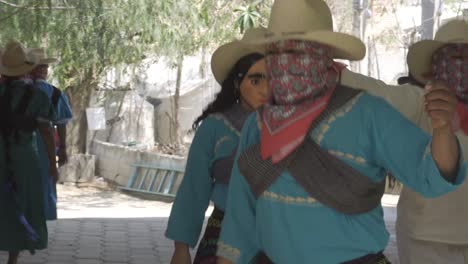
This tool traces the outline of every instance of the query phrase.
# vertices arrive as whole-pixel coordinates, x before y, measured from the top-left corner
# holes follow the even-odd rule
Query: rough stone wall
[[[93,99],[98,106],[98,98],[104,98],[102,105],[105,109],[106,113],[106,129],[92,134],[96,140],[122,145],[131,143],[136,144],[144,148],[149,148],[153,147],[155,142],[154,137],[154,106],[148,102],[135,91],[104,91]]]

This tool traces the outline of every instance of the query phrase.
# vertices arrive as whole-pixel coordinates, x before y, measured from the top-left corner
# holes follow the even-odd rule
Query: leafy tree
[[[243,6],[241,6],[235,9],[234,11],[239,14],[238,17],[237,21],[237,25],[240,30],[241,33],[244,33],[245,30],[249,28],[257,27],[259,23],[258,22],[262,17],[258,9],[259,5],[264,1],[262,0],[258,0]]]
[[[49,53],[57,55],[60,59],[59,63],[53,67],[54,78],[59,82],[61,88],[66,90],[70,97],[75,116],[69,130],[69,144],[73,153],[85,151],[87,126],[84,111],[88,105],[92,94],[96,88],[103,73],[107,70],[121,64],[136,65],[149,56],[163,56],[169,58],[173,65],[181,70],[184,56],[190,55],[200,50],[210,51],[214,47],[235,36],[234,27],[233,2],[220,0],[94,0],[80,1],[58,0],[0,0],[0,42],[5,42],[9,39],[18,39],[30,47],[46,46]],[[176,96],[181,81],[177,81]]]

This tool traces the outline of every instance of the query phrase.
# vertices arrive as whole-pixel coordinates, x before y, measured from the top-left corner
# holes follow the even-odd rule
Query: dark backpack
[[[57,107],[58,103],[59,100],[61,95],[62,95],[62,91],[56,87],[52,85],[51,86],[53,87],[53,91],[51,100],[54,107],[55,108]]]
[[[26,110],[35,91],[33,85],[26,85],[26,89],[24,94],[15,108],[16,109],[12,109],[11,104],[12,91],[13,87],[7,85],[6,89],[3,95],[0,95],[0,127],[2,131],[3,136],[7,136],[14,132],[21,131],[31,133],[37,128],[37,123],[36,118],[29,116],[25,115]]]

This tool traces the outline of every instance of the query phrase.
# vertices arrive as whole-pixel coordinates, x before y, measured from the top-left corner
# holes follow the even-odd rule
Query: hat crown
[[[251,40],[258,38],[256,37],[262,36],[266,33],[266,29],[265,28],[260,26],[261,27],[255,28],[250,28],[246,30],[241,40],[241,41],[246,42],[253,41]]]
[[[265,36],[267,31],[263,26],[258,28],[250,28],[246,30],[241,40],[235,40],[225,44],[221,46],[216,49],[212,56],[211,63],[211,68],[214,76],[218,83],[222,83],[226,78],[229,73],[233,67],[242,57],[252,53],[257,53],[264,54],[264,48],[259,45],[249,44],[249,42],[261,37]]]
[[[33,64],[36,62],[36,58],[27,52],[25,48],[22,45],[22,44],[17,41],[12,41],[8,42],[3,51],[1,58],[2,63],[7,67],[12,67],[12,68],[20,66],[25,64]]]
[[[333,31],[333,21],[330,9],[324,1],[320,0],[277,0],[273,3],[268,29],[272,34],[293,34],[317,31]]]
[[[447,23],[440,27],[435,36],[434,40],[444,42],[454,42],[452,43],[461,42],[466,42],[468,39],[468,24],[463,20],[454,20]]]
[[[42,59],[46,58],[46,54],[45,49],[41,48],[36,48],[32,50],[31,51],[32,55],[33,54],[40,59]]]

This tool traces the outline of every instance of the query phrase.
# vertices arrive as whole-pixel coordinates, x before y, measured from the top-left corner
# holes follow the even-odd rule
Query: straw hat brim
[[[212,56],[211,63],[212,72],[217,82],[220,84],[225,80],[230,72],[234,66],[241,58],[245,56],[253,53],[257,53],[264,54],[264,47],[261,45],[255,45],[249,44],[244,41],[234,41],[227,44],[223,45],[216,49]]]
[[[33,48],[28,51],[34,54],[40,59],[39,64],[40,65],[46,65],[54,63],[55,63],[59,60],[56,58],[47,58],[45,52],[43,48]]]
[[[432,57],[433,53],[443,46],[454,43],[461,43],[468,44],[468,40],[457,42],[450,42],[431,40],[423,40],[414,44],[409,48],[407,56],[407,62],[409,71],[414,78],[418,81],[424,84],[429,81],[429,76],[425,76],[431,73]]]
[[[55,63],[59,60],[55,58],[44,58],[46,59],[41,59],[39,63],[41,65],[47,64],[46,65]]]
[[[333,57],[337,59],[342,59],[354,61],[362,60],[365,56],[366,52],[366,48],[363,42],[359,39],[351,35],[337,32],[322,30],[324,31],[317,31],[302,33],[280,34],[268,34],[271,36],[266,36],[249,40],[250,44],[260,45],[287,39],[311,41],[323,44],[332,47],[334,51]]]
[[[35,63],[30,65],[24,65],[17,67],[5,67],[0,61],[0,74],[6,76],[19,76],[24,75],[30,72],[39,64]]]
[[[30,72],[36,67],[39,65],[39,61],[36,56],[32,57],[32,61],[16,67],[8,67],[4,65],[0,57],[0,74],[6,76],[19,76],[24,75]]]

